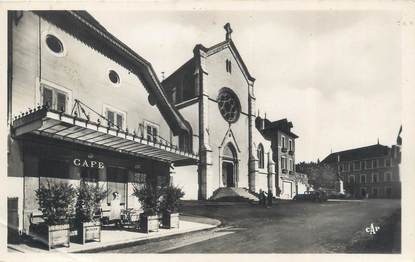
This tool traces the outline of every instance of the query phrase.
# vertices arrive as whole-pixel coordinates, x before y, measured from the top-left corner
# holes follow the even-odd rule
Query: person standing
[[[259,195],[259,205],[261,206],[265,206],[266,199],[264,191],[261,189],[260,188]]]
[[[268,190],[267,199],[267,204],[268,206],[272,206],[273,195],[271,190]]]

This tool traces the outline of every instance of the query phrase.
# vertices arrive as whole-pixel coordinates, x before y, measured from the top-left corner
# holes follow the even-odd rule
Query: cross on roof
[[[231,35],[233,31],[231,27],[230,23],[226,23],[224,26],[224,28],[226,32],[226,39],[227,41],[231,39]]]

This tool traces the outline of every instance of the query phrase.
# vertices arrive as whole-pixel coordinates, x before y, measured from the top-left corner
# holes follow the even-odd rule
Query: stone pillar
[[[253,88],[254,81],[250,81],[248,87],[249,92],[248,101],[248,137],[249,151],[248,178],[248,182],[249,190],[255,192],[256,187],[255,186],[256,166],[257,162],[254,151],[253,144],[253,128],[255,128],[255,105],[254,86]]]
[[[212,152],[209,140],[209,127],[208,108],[209,104],[207,89],[207,73],[205,64],[206,54],[202,49],[203,47],[199,45],[194,48],[195,70],[196,88],[199,93],[199,153],[198,176],[198,199],[203,200],[208,198],[208,184],[213,174],[212,165]]]
[[[275,196],[274,184],[275,170],[275,164],[273,160],[272,159],[271,153],[267,153],[268,159],[268,190],[270,190],[274,195]]]

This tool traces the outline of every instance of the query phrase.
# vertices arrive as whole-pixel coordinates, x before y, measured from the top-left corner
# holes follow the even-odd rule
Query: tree
[[[308,178],[309,178],[309,182],[315,189],[324,188],[334,189],[337,181],[337,174],[335,168],[328,164],[311,162],[310,163],[302,162],[296,165],[296,171],[298,172],[307,174]]]

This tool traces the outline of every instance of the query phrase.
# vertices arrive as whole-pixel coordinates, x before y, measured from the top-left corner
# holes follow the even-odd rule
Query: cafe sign
[[[104,163],[100,161],[88,159],[74,158],[73,161],[74,166],[79,167],[94,168],[103,169],[104,167]]]

